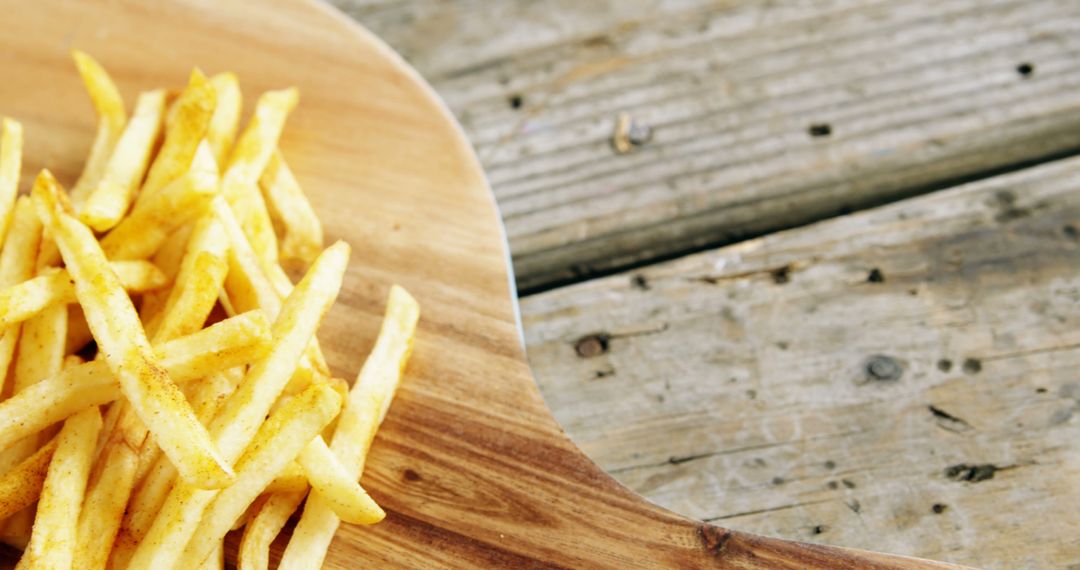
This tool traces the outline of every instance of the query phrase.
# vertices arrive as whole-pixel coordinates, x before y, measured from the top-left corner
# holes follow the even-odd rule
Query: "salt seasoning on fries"
[[[225,568],[225,533],[243,528],[237,567],[247,570],[268,568],[270,544],[306,498],[306,507],[282,560],[281,568],[318,568],[340,522],[374,524],[386,515],[359,483],[370,442],[387,412],[409,356],[419,314],[417,302],[400,287],[392,286],[383,325],[373,350],[352,388],[331,375],[315,334],[344,281],[350,248],[340,241],[323,250],[323,228],[277,144],[299,95],[293,88],[264,92],[238,138],[242,101],[238,78],[228,71],[209,78],[196,68],[178,98],[167,108],[164,88],[141,93],[128,120],[121,95],[104,68],[86,53],[72,53],[98,116],[98,130],[81,175],[69,196],[47,169],[38,175],[29,197],[16,198],[22,155],[22,127],[5,117],[0,134],[0,377],[14,380],[0,389],[0,477],[0,539],[26,550],[18,566],[87,569]],[[280,263],[307,273],[295,287]]]

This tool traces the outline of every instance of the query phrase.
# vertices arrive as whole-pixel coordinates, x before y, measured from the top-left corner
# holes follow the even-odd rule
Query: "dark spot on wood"
[[[641,290],[649,290],[650,288],[647,278],[644,275],[638,274],[631,277],[631,285],[635,288]]]
[[[994,198],[999,211],[995,216],[995,222],[1004,223],[1030,216],[1031,212],[1028,208],[1021,208],[1016,206],[1016,197],[1014,193],[1007,190],[996,192]]]
[[[776,476],[771,479],[771,484],[777,486],[782,485],[786,482],[785,481],[784,477]]]
[[[918,290],[914,288],[908,290],[908,294],[911,296],[917,296],[918,294]]]
[[[846,479],[842,479],[841,482],[845,487],[849,489],[853,489],[857,487],[857,486],[853,481]]]
[[[601,355],[608,351],[609,345],[610,335],[606,333],[595,333],[579,338],[574,345],[575,351],[579,357],[585,358],[589,358]]]
[[[754,465],[759,467],[763,467],[767,465],[767,463],[765,459],[760,457],[757,457],[753,459],[753,463]]]
[[[786,341],[780,341],[776,343],[776,345],[780,350],[787,350],[790,346],[788,342]]]
[[[770,274],[775,284],[787,284],[790,280],[791,265],[787,265],[771,270]]]
[[[615,374],[615,370],[611,368],[600,370],[594,371],[594,379],[599,379],[614,375]]]
[[[945,476],[950,479],[955,481],[970,482],[979,482],[992,479],[995,473],[1002,468],[992,464],[986,464],[970,465],[965,463],[961,463],[946,468],[944,472]]]
[[[856,498],[846,503],[846,504],[850,510],[857,514],[861,512],[861,504]]]
[[[1073,224],[1067,224],[1062,227],[1062,232],[1065,237],[1071,240],[1075,241],[1080,240],[1080,231]]]
[[[683,456],[672,456],[668,458],[667,462],[672,465],[677,465],[691,461],[707,457],[714,454],[708,453],[698,453],[700,454],[695,454]]]
[[[731,537],[730,531],[705,523],[698,528],[699,537],[703,546],[708,553],[717,556],[722,555],[725,546],[727,542]]]
[[[945,411],[933,405],[929,405],[928,409],[934,417],[938,426],[949,431],[958,432],[966,431],[972,428],[970,424],[964,420]]]
[[[836,481],[829,481],[826,486],[830,489],[835,490],[839,488],[839,483]]]
[[[833,469],[836,467],[836,463],[832,460],[826,460],[824,463],[824,467],[827,469]]]
[[[513,94],[508,98],[508,102],[511,108],[515,109],[519,109],[523,106],[524,100],[522,95],[518,94]]]
[[[813,527],[811,531],[813,535],[819,535],[825,532],[829,528],[825,525],[820,525],[820,524]]]
[[[899,380],[903,373],[903,368],[899,362],[894,358],[884,355],[873,355],[865,362],[865,371],[868,380],[882,382],[890,382]]]
[[[757,398],[757,394],[756,390],[751,389],[746,391],[746,395],[749,399],[753,400]]]
[[[963,371],[968,374],[975,374],[979,373],[982,369],[982,364],[980,360],[975,358],[966,358],[963,363],[962,366]]]
[[[941,503],[936,503],[932,505],[931,510],[934,514],[940,514],[944,512],[948,509],[948,505]]]
[[[422,480],[421,474],[410,468],[406,468],[403,472],[403,478],[405,481],[414,482]]]
[[[937,367],[939,371],[947,373],[951,370],[952,366],[952,361],[948,359],[940,359],[937,363]]]
[[[652,127],[644,123],[632,121],[627,134],[627,138],[630,143],[635,146],[642,146],[650,141],[653,135],[653,131]]]
[[[1047,389],[1043,387],[1039,387],[1034,391],[1037,393],[1042,394],[1047,392]]]
[[[872,268],[869,273],[867,277],[867,282],[872,283],[881,283],[885,282],[885,278],[882,272],[877,268]]]
[[[811,137],[825,137],[831,135],[832,131],[831,125],[827,123],[817,123],[809,125],[808,132]]]
[[[1016,72],[1023,78],[1028,78],[1032,76],[1035,70],[1034,64],[1028,62],[1024,62],[1017,65]]]

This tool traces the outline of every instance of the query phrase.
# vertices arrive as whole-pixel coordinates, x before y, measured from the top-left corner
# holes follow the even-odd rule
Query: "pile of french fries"
[[[339,523],[372,524],[385,514],[359,484],[368,448],[390,405],[411,351],[420,308],[403,288],[392,286],[377,342],[352,387],[331,375],[315,333],[340,289],[351,250],[341,241],[324,249],[321,225],[277,145],[298,94],[294,88],[263,93],[238,137],[242,100],[236,75],[227,72],[209,78],[196,69],[179,95],[156,89],[140,94],[129,117],[118,90],[102,66],[83,52],[72,54],[98,116],[98,130],[81,175],[68,193],[47,169],[36,177],[29,196],[18,196],[23,134],[19,122],[4,118],[0,147],[0,353],[0,539],[24,551],[18,568],[110,569],[223,568],[225,534],[243,528],[236,565],[243,569],[268,568],[270,545],[292,515],[303,507],[279,568],[320,568]],[[305,275],[294,285],[282,264]]]

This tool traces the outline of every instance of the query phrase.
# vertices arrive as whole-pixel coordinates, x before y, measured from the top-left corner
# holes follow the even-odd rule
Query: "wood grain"
[[[73,45],[93,54],[112,70],[127,100],[147,86],[180,85],[193,64],[211,72],[228,69],[237,72],[248,98],[267,88],[297,85],[303,98],[283,137],[282,148],[324,222],[328,240],[345,239],[355,248],[344,289],[319,334],[333,370],[350,378],[362,362],[376,332],[389,284],[399,282],[416,296],[424,308],[414,354],[406,379],[373,447],[363,483],[389,513],[385,522],[368,528],[344,526],[331,549],[327,568],[352,568],[370,563],[394,567],[725,567],[858,567],[887,568],[946,567],[884,555],[784,542],[729,531],[675,515],[640,498],[609,478],[569,442],[549,415],[533,383],[519,341],[500,225],[483,173],[460,130],[427,86],[378,40],[320,4],[302,0],[275,0],[254,6],[240,0],[143,3],[132,0],[18,3],[6,0],[0,4],[0,55],[5,74],[0,86],[0,109],[25,122],[27,145],[26,176],[47,165],[68,182],[74,177],[91,138],[93,118],[67,54]]]
[[[1080,82],[1080,4],[1066,0],[822,0],[811,2],[753,2],[678,0],[492,2],[415,0],[395,1],[331,0],[383,35],[430,79],[464,125],[488,172],[506,222],[519,287],[530,291],[662,257],[721,244],[915,194],[1080,149],[1080,115],[1074,94]],[[612,131],[620,111],[652,128],[652,139],[631,154],[619,155],[611,147]],[[827,125],[829,136],[810,136],[810,127]]]
[[[1080,159],[1069,159],[845,217],[524,299],[522,308],[530,359],[545,397],[560,422],[584,451],[631,489],[676,512],[750,532],[922,556],[988,568],[1066,568],[1080,563],[1080,530],[1077,440],[1080,435],[1080,272]]]

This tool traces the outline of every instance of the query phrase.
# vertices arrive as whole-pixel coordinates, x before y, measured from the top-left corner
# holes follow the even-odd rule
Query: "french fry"
[[[17,567],[36,568],[71,568],[74,557],[78,519],[88,478],[95,445],[102,422],[101,415],[96,407],[91,407],[66,420],[57,438],[58,442],[43,485],[29,545]]]
[[[200,329],[217,300],[228,269],[226,254],[229,245],[223,228],[213,215],[205,215],[196,225],[187,246],[185,255],[173,287],[162,310],[147,323],[147,330],[157,342],[190,334]]]
[[[187,244],[194,229],[194,224],[188,222],[170,233],[158,250],[151,258],[151,262],[161,270],[171,282],[175,279],[187,249]],[[171,292],[171,288],[163,288],[143,295],[140,311],[140,316],[145,319],[155,317],[163,308]]]
[[[340,463],[321,437],[315,437],[303,450],[297,458],[312,489],[342,520],[355,524],[372,524],[380,521],[385,517],[385,513]]]
[[[32,385],[8,399],[0,402],[0,449],[5,449],[24,437],[31,435],[88,407],[109,403],[121,396],[119,383],[103,360],[96,360],[62,370],[59,374]],[[256,310],[226,320],[191,335],[163,343],[155,349],[158,360],[172,378],[179,382],[186,382],[207,376],[218,370],[258,360],[266,354],[270,344],[267,322],[264,315]]]
[[[298,463],[292,462],[287,465],[269,484],[265,490],[268,493],[306,491],[309,487],[307,477]]]
[[[209,555],[199,568],[202,570],[224,570],[225,566],[225,562],[224,539],[222,539],[213,550],[210,556]]]
[[[289,263],[298,266],[305,266],[313,261],[323,247],[323,232],[321,223],[291,170],[285,161],[280,150],[275,150],[260,178],[259,183],[272,221],[281,238],[279,253],[283,263]]]
[[[177,100],[174,112],[169,116],[166,124],[164,141],[147,174],[137,201],[137,205],[151,198],[160,190],[183,175],[192,163],[198,147],[206,135],[216,104],[216,94],[213,86],[200,70],[196,69],[191,73],[188,85]],[[212,158],[213,151],[208,149]]]
[[[150,429],[164,451],[177,466],[183,478],[201,487],[220,488],[231,482],[233,474],[229,465],[222,460],[205,428],[199,423],[187,402],[164,368],[157,362],[134,308],[115,275],[108,267],[107,259],[88,228],[68,213],[62,202],[63,194],[56,180],[46,169],[36,180],[32,194],[38,214],[49,230],[75,283],[76,294],[86,314],[87,321],[111,370],[118,378],[124,395]]]
[[[32,276],[35,260],[41,239],[42,228],[29,198],[22,197],[16,201],[12,224],[0,255],[0,286],[9,286],[27,279]],[[7,394],[12,392],[12,387],[6,385],[7,372],[14,354],[21,327],[17,325],[5,327],[0,334],[0,392]]]
[[[218,175],[209,146],[203,143],[198,149],[189,170],[147,198],[139,200],[129,215],[101,239],[101,247],[108,258],[113,260],[144,259],[154,254],[174,230],[198,217],[203,213],[218,190]]]
[[[43,446],[12,469],[0,476],[0,518],[6,518],[33,504],[39,497],[52,457],[58,445],[58,438],[54,438],[50,442]]]
[[[306,496],[307,491],[306,484],[304,489],[298,491],[273,493],[261,506],[253,518],[246,525],[239,548],[237,568],[241,570],[268,570],[270,545]]]
[[[236,463],[237,481],[219,493],[207,510],[194,534],[198,538],[188,543],[179,567],[195,567],[203,562],[213,551],[217,542],[223,538],[234,522],[256,498],[279,471],[298,454],[330,421],[340,411],[341,397],[331,388],[323,383],[311,387],[273,413],[260,428],[245,452]]]
[[[100,182],[90,192],[79,213],[80,219],[97,232],[105,232],[117,224],[131,205],[137,188],[146,172],[151,153],[160,131],[165,110],[165,91],[154,90],[140,94],[130,120],[115,145],[102,174]]]
[[[286,301],[272,328],[274,345],[267,356],[253,364],[241,384],[225,403],[211,426],[215,443],[225,459],[231,461],[239,458],[248,446],[266,415],[288,381],[318,325],[339,291],[349,255],[349,246],[343,242],[338,242],[323,252]],[[173,488],[151,526],[131,557],[129,569],[172,568],[183,552],[201,518],[204,510],[216,496],[217,492],[180,484]]]
[[[267,92],[258,99],[253,116],[237,141],[222,179],[222,192],[236,215],[256,254],[264,264],[277,263],[277,242],[266,205],[257,186],[259,178],[277,145],[287,117],[298,102],[298,91],[294,88]]]
[[[14,285],[0,289],[0,327],[8,327],[34,317],[53,305],[66,305],[76,302],[75,290],[67,271],[55,268],[49,268],[41,275]],[[131,293],[139,293],[160,288],[167,284],[167,279],[163,273],[151,263],[143,261],[120,261],[110,263],[110,267],[117,276],[123,289]]]
[[[71,192],[71,199],[74,204],[81,205],[88,195],[98,184],[104,172],[108,160],[125,127],[126,115],[122,98],[111,78],[101,65],[89,55],[74,49],[71,54],[98,116],[98,129],[82,173]]]
[[[12,219],[20,175],[22,162],[23,132],[22,126],[20,122],[4,117],[0,131],[0,244],[4,240]]]
[[[418,303],[403,289],[395,285],[390,292],[386,313],[376,344],[360,372],[338,421],[338,425],[330,448],[356,481],[360,479],[370,444],[390,405],[411,352],[419,311]],[[340,520],[326,500],[316,494],[309,497],[300,520],[286,549],[279,567],[283,570],[321,567]]]
[[[237,131],[241,112],[242,100],[238,79],[235,74],[228,72],[215,74],[210,81],[215,90],[217,103],[208,127],[206,137],[214,153],[215,158],[218,165],[226,165]]]

